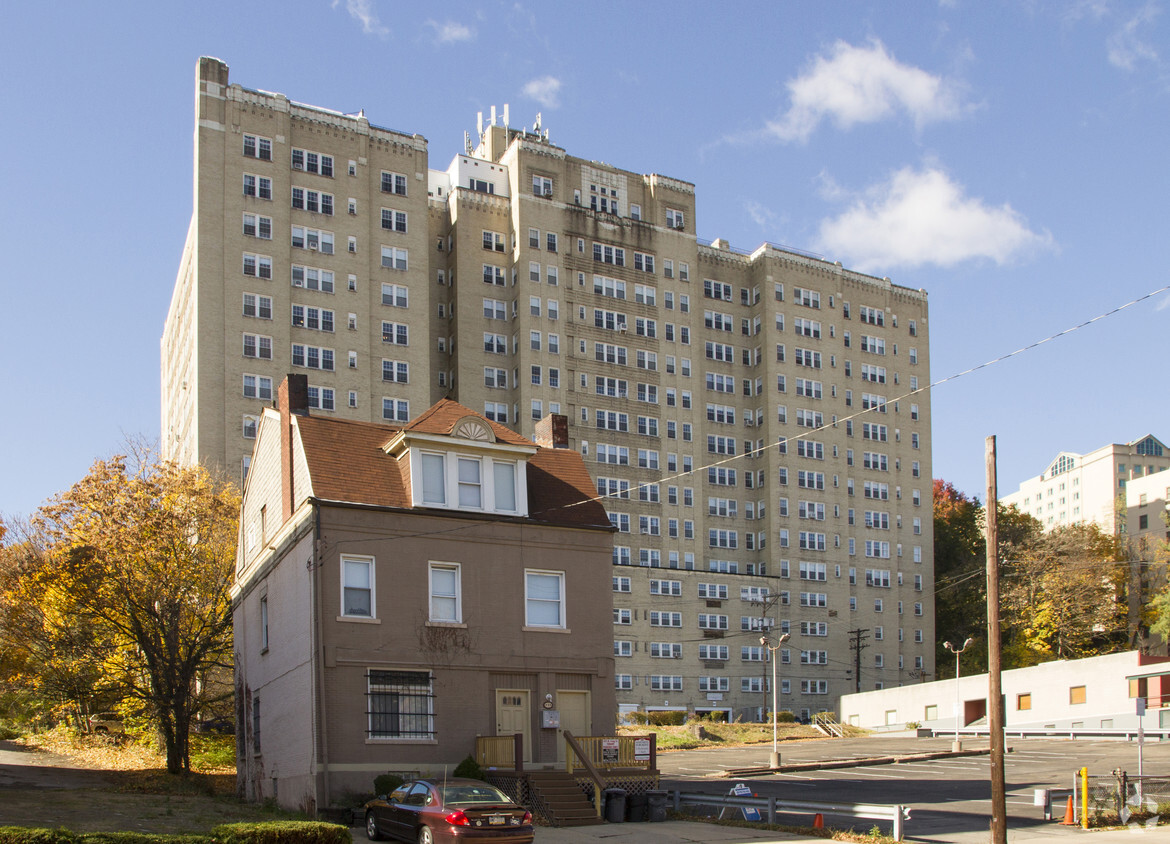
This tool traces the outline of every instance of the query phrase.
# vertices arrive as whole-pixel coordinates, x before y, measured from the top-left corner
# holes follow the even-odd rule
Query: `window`
[[[564,628],[564,575],[560,572],[525,570],[526,627]]]
[[[330,371],[334,371],[334,351],[330,349],[298,344],[292,344],[292,362],[294,366]]]
[[[461,608],[461,597],[460,566],[456,564],[434,563],[429,564],[430,582],[430,622],[458,623],[462,621]]]
[[[272,161],[272,143],[270,139],[247,134],[243,135],[243,156]]]
[[[272,219],[269,217],[245,213],[243,216],[243,233],[245,236],[256,237],[262,239],[272,239]]]
[[[383,405],[382,416],[384,420],[392,421],[407,422],[410,418],[408,401],[394,398],[383,398]]]
[[[292,226],[291,231],[291,244],[294,248],[305,249],[311,251],[319,251],[325,254],[334,254],[334,233],[297,226]]]
[[[1031,710],[1032,706],[1032,698],[1031,693],[1019,693],[1017,696],[1017,711]]]
[[[1082,685],[1080,686],[1073,686],[1069,688],[1069,702],[1071,705],[1084,704],[1087,702],[1087,687]]]
[[[376,608],[374,598],[374,559],[369,557],[341,557],[342,574],[342,600],[341,615],[345,617],[357,617],[372,618],[376,617]]]
[[[332,216],[334,207],[334,197],[330,194],[293,186],[291,190],[291,208],[304,210],[314,213],[319,213]]]
[[[333,388],[329,388],[309,385],[307,388],[307,400],[309,408],[325,410],[335,410],[335,393]]]
[[[268,256],[257,255],[249,253],[243,253],[243,260],[242,271],[243,275],[248,276],[268,279],[272,279],[272,258]]]
[[[262,177],[252,174],[243,174],[243,195],[267,200],[271,200],[272,196],[272,183],[270,178]]]
[[[408,251],[404,248],[400,248],[381,246],[381,266],[385,268],[404,271],[408,269]]]
[[[666,211],[666,227],[673,229],[683,229],[685,225],[685,217],[682,211],[668,208]]]
[[[291,151],[291,169],[318,174],[327,177],[333,177],[333,157],[315,152],[294,148]]]
[[[256,398],[270,401],[273,395],[272,390],[272,378],[250,374],[243,374],[243,396],[247,398]]]
[[[552,197],[553,193],[553,183],[552,179],[542,176],[534,175],[532,180],[533,188],[533,192],[534,196]]]
[[[244,333],[243,336],[243,355],[246,357],[268,360],[272,360],[272,338],[264,336],[249,334]]]
[[[408,229],[407,224],[407,213],[405,212],[387,208],[381,208],[381,228],[385,230],[401,233],[407,233]]]
[[[400,671],[370,670],[368,674],[367,710],[368,714],[368,737],[374,739],[433,739],[435,735],[433,709],[433,693],[430,673],[426,671]]]
[[[390,193],[403,196],[407,196],[407,179],[405,175],[401,174],[383,171],[381,174],[381,191],[385,193]]]

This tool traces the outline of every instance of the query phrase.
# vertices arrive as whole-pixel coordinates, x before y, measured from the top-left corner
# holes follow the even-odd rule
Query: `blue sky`
[[[0,421],[0,515],[26,515],[132,436],[158,437],[159,341],[191,209],[194,72],[200,54],[227,61],[233,81],[339,111],[365,110],[373,123],[427,136],[433,166],[444,169],[483,110],[509,103],[513,125],[531,125],[538,111],[552,140],[573,154],[696,183],[698,235],[750,249],[765,240],[816,254],[930,293],[932,376],[937,380],[1014,351],[1165,286],[1169,255],[1170,12],[1162,2],[951,0],[915,3],[845,2],[396,2],[373,0],[101,4],[44,0],[6,5],[4,128],[0,135],[0,237],[8,269],[0,286],[3,411]],[[934,474],[983,499],[984,437],[998,435],[1000,494],[1041,471],[1059,450],[1083,451],[1150,433],[1169,438],[1164,372],[1169,295],[1163,293],[1063,338],[935,388],[932,400]]]

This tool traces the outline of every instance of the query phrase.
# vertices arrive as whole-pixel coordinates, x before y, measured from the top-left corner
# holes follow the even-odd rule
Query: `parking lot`
[[[744,781],[762,798],[770,795],[793,800],[911,805],[913,817],[906,827],[909,839],[941,842],[986,841],[990,810],[990,764],[988,756],[949,758],[860,767],[742,776],[730,781],[710,778],[713,773],[767,764],[770,746],[663,753],[658,757],[664,788],[725,793],[734,782]],[[1057,832],[1054,822],[1042,820],[1042,808],[1034,805],[1035,788],[1071,788],[1076,770],[1085,765],[1093,775],[1108,775],[1117,767],[1136,775],[1138,766],[1136,742],[1094,740],[1010,739],[1005,759],[1006,801],[1009,828],[1015,841],[1030,833],[1046,836]],[[924,739],[871,737],[862,739],[795,742],[781,745],[782,764],[822,760],[904,755],[950,750],[951,738]],[[1147,742],[1143,750],[1145,774],[1170,774],[1170,742]],[[987,748],[987,741],[964,739],[964,749]]]

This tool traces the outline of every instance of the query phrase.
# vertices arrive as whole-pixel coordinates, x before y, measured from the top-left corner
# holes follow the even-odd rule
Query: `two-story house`
[[[564,419],[548,419],[542,445],[447,399],[401,427],[309,415],[310,391],[305,375],[290,375],[278,390],[277,407],[264,410],[243,501],[236,580],[233,593],[239,745],[238,769],[242,794],[313,811],[344,791],[370,791],[374,775],[390,770],[448,771],[474,750],[476,735],[522,735],[525,761],[553,763],[563,759],[562,730],[585,735],[611,728],[615,711],[611,614],[612,528],[579,453],[552,442],[568,443]]]

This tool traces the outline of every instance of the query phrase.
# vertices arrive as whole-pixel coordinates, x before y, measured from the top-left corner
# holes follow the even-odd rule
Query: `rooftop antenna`
[[[538,112],[535,119],[533,130],[535,134],[540,135],[541,133],[542,114]]]
[[[490,109],[490,125],[494,127],[497,123],[496,105],[492,105]]]
[[[503,107],[503,113],[502,118],[504,127],[507,129],[510,123],[509,116],[509,104],[505,103]]]
[[[483,112],[478,110],[477,115],[477,134],[482,137],[483,131]]]
[[[473,152],[472,141],[469,133],[465,131],[465,153],[469,156],[471,156]]]

